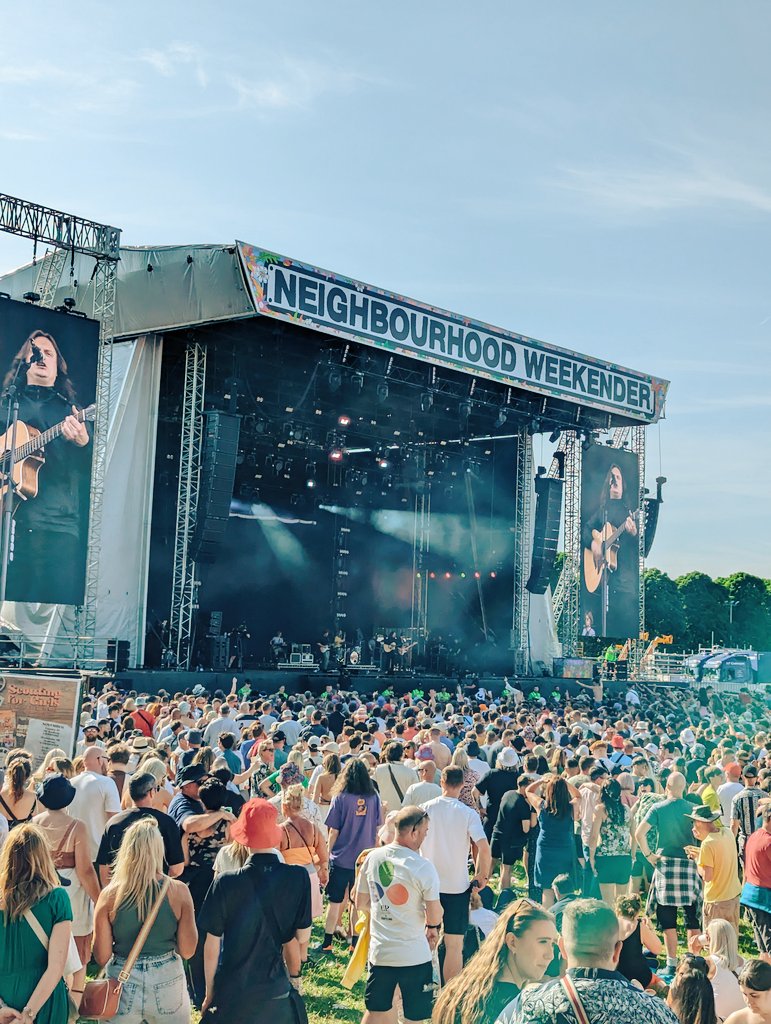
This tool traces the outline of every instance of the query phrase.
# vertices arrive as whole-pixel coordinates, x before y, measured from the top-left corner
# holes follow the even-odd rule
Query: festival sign
[[[37,675],[7,675],[0,675],[0,762],[11,748],[22,747],[32,752],[35,767],[39,765],[50,748],[61,748],[70,756],[74,755],[81,684],[80,678]]]
[[[663,414],[668,382],[664,380],[485,324],[240,242],[238,247],[244,273],[258,312],[296,325],[492,379],[501,383],[624,416],[642,423],[654,423]]]

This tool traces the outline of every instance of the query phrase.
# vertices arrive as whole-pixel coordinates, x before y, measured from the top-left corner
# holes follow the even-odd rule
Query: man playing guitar
[[[45,446],[43,465],[37,457],[39,477],[35,496],[19,502],[15,516],[14,557],[9,567],[7,594],[8,600],[69,604],[82,604],[84,593],[91,453],[89,428],[79,418],[74,387],[67,373],[67,365],[54,338],[43,331],[34,331],[18,352],[3,383],[5,390],[16,380],[19,398],[19,422],[42,432],[58,426],[57,436]],[[3,450],[8,450],[11,441],[8,436]]]

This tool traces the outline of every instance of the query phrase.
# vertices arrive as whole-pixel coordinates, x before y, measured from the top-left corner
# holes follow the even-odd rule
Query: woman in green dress
[[[63,977],[70,943],[72,912],[69,899],[59,880],[45,835],[37,826],[26,822],[13,829],[0,852],[0,999],[7,1009],[1,1011],[0,1024],[17,1019],[23,1024],[68,1024],[68,995]],[[47,951],[25,918],[26,910],[32,913],[48,938]]]

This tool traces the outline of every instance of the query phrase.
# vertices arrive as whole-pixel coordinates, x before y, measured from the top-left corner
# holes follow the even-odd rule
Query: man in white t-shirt
[[[395,988],[399,985],[406,1024],[431,1019],[434,987],[432,953],[438,942],[442,917],[439,877],[434,866],[418,853],[430,828],[427,811],[413,806],[406,806],[396,813],[394,820],[396,832],[394,841],[367,854],[359,872],[356,893],[356,908],[370,913],[369,973],[365,993],[365,1024],[383,1024],[390,1020]]]
[[[431,760],[418,760],[416,768],[419,780],[410,786],[404,796],[404,807],[412,805],[423,807],[431,800],[442,795],[441,787],[435,782],[436,774],[436,764]]]
[[[91,861],[95,862],[103,833],[110,818],[121,811],[120,797],[115,781],[108,776],[109,758],[103,749],[95,747],[89,747],[84,754],[85,771],[71,780],[77,794],[68,808],[69,815],[84,822],[88,833]]]
[[[474,885],[481,889],[487,884],[491,867],[491,851],[479,814],[458,799],[464,781],[463,770],[455,766],[449,766],[443,770],[441,778],[442,795],[424,805],[430,820],[429,833],[421,848],[421,853],[436,867],[440,881],[440,896],[444,917],[444,938],[446,950],[444,965],[445,982],[456,976],[462,968],[463,940],[469,923],[469,905],[471,888],[468,872],[468,861],[472,842],[476,848]]]

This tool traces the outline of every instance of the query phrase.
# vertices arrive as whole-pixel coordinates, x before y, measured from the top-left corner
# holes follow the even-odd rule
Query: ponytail
[[[30,762],[23,758],[18,758],[13,760],[7,770],[10,778],[11,790],[14,802],[18,802],[23,797],[31,772]]]

